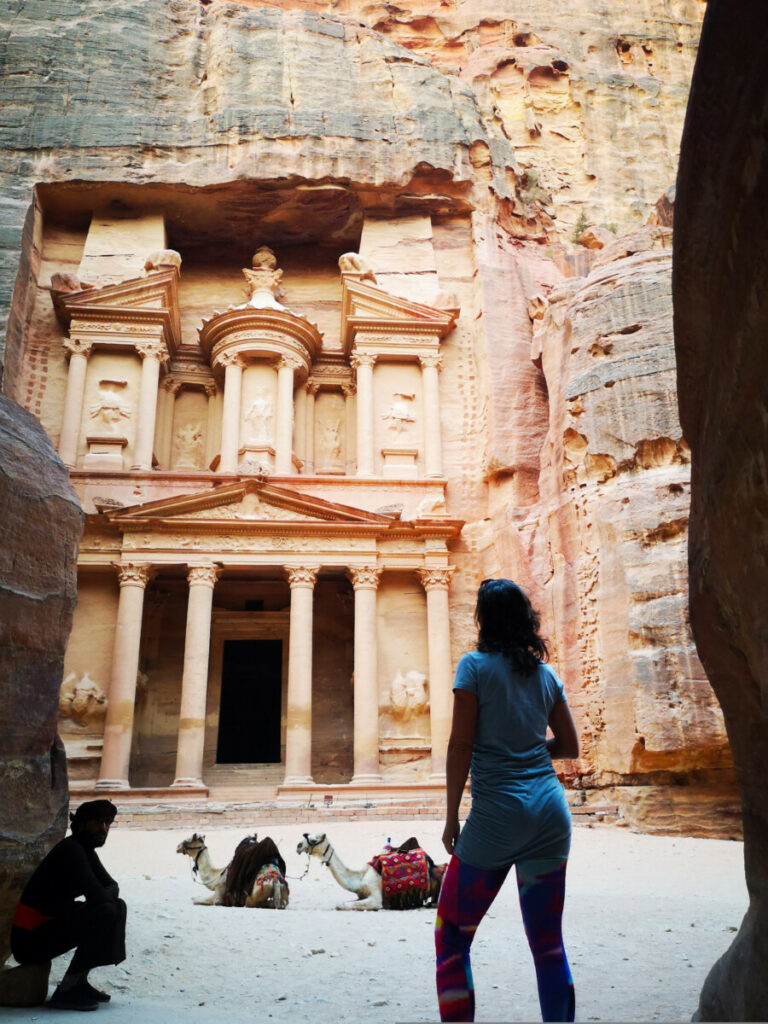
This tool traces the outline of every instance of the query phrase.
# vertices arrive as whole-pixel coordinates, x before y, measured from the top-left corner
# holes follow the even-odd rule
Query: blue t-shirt
[[[460,658],[453,688],[470,691],[477,696],[478,711],[471,765],[471,811],[455,849],[458,858],[484,869],[506,867],[521,860],[567,858],[570,846],[570,815],[562,786],[556,776],[545,742],[548,719],[556,702],[566,700],[562,683],[549,665],[542,662],[530,675],[515,670],[503,654],[473,651]]]

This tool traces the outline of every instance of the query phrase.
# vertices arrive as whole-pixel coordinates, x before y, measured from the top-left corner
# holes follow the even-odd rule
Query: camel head
[[[325,833],[309,835],[305,833],[297,846],[297,854],[305,853],[320,856],[325,852],[326,837]]]
[[[205,837],[194,833],[191,837],[182,841],[177,847],[176,853],[185,854],[194,859],[206,846]]]

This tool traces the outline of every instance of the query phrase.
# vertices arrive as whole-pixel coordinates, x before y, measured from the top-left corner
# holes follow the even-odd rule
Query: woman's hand
[[[449,855],[453,855],[455,846],[458,840],[460,832],[460,827],[458,817],[451,819],[447,819],[443,833],[442,840],[444,847]]]

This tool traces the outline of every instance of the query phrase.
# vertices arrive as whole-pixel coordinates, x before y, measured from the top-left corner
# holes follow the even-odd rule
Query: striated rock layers
[[[71,626],[76,590],[76,561],[83,517],[66,471],[35,417],[0,395],[0,603],[0,680],[4,713],[0,722],[0,885],[0,965],[7,959],[10,922],[18,895],[32,868],[65,830],[68,799],[65,754],[56,734],[56,716],[64,653]]]
[[[691,619],[702,661],[723,708],[742,796],[749,909],[734,942],[710,973],[702,992],[699,1010],[701,1020],[768,1020],[768,797],[765,782],[765,754],[768,747],[768,409],[766,336],[768,332],[768,189],[768,111],[760,61],[768,46],[768,11],[762,3],[745,1],[709,3],[686,123],[678,182],[678,215],[674,259],[675,334],[681,419],[693,453],[689,559]]]

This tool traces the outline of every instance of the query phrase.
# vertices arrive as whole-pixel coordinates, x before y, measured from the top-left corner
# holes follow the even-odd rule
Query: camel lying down
[[[356,894],[358,900],[338,904],[336,910],[347,910],[409,909],[436,903],[438,898],[446,865],[436,865],[422,849],[415,838],[409,839],[399,848],[388,847],[361,870],[351,870],[344,865],[325,834],[305,835],[297,846],[297,852],[318,857],[329,869],[338,883],[345,889]],[[413,874],[421,876],[412,888],[406,886],[404,891],[396,891],[402,886],[389,884],[385,876],[392,860],[401,866],[408,861],[418,868]],[[411,883],[417,880],[412,876]]]
[[[214,905],[284,909],[289,905],[289,888],[285,878],[285,863],[273,840],[269,837],[259,841],[256,835],[246,837],[237,847],[230,864],[219,870],[212,865],[204,835],[193,834],[178,845],[177,852],[189,856],[193,861],[193,872],[213,894],[209,898],[193,901],[198,905]]]

